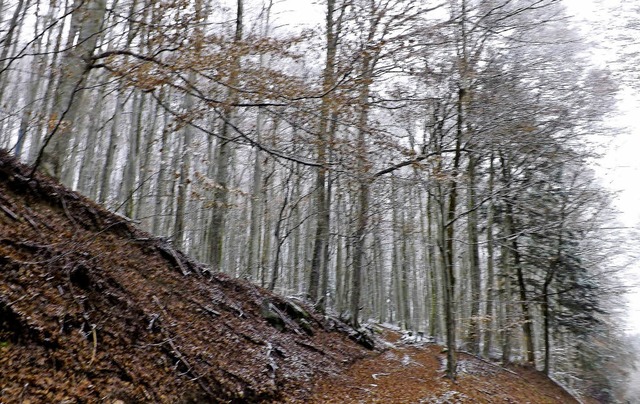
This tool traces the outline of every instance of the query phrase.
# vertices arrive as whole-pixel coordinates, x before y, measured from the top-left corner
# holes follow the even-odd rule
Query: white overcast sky
[[[606,148],[606,155],[600,162],[600,167],[596,170],[605,185],[618,193],[615,199],[616,206],[620,212],[619,220],[623,226],[635,228],[637,232],[630,232],[629,237],[621,240],[629,255],[632,263],[627,272],[626,277],[628,285],[634,286],[628,296],[629,300],[627,331],[640,334],[640,271],[640,183],[640,95],[638,91],[640,83],[633,86],[623,85],[619,95],[619,112],[613,119],[612,124],[622,129],[616,137],[602,146]],[[574,14],[576,18],[584,22],[585,32],[593,41],[602,40],[602,26],[611,29],[609,23],[613,20],[607,13],[607,9],[612,9],[629,2],[624,0],[563,0],[570,14]],[[602,50],[596,53],[596,61],[605,65],[616,58],[617,45],[612,40],[602,44]]]

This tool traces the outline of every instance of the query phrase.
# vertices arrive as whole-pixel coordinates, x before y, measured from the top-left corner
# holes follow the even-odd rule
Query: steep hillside
[[[107,212],[95,204],[41,176],[28,180],[29,171],[2,152],[0,156],[0,376],[0,402],[93,402],[99,400],[133,402],[225,402],[235,400],[252,402],[304,398],[311,378],[337,372],[364,351],[342,334],[328,331],[331,324],[306,312],[301,305],[221,274],[210,272],[172,248],[167,242],[135,229],[127,220]]]
[[[377,351],[368,351],[349,339],[359,337],[341,323],[310,313],[301,302],[283,298],[247,283],[213,272],[183,255],[167,242],[136,229],[127,219],[108,212],[94,203],[41,176],[30,179],[28,169],[0,151],[0,403],[167,402],[313,402],[446,403],[505,402],[566,403],[576,402],[567,393],[535,370],[503,367],[469,356],[461,355],[459,380],[455,383],[443,377],[442,364],[445,356],[438,345],[399,341],[399,334],[382,328]]]

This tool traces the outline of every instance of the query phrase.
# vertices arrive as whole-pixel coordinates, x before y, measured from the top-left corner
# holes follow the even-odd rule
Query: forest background
[[[30,164],[128,218],[214,268],[284,294],[301,296],[322,311],[333,311],[356,327],[371,319],[429,335],[448,344],[447,374],[456,377],[456,347],[487,357],[537,366],[571,389],[609,400],[620,399],[632,357],[626,342],[623,293],[631,288],[628,272],[637,241],[632,226],[616,223],[615,197],[594,171],[609,145],[629,133],[619,120],[622,97],[629,100],[638,87],[637,55],[638,5],[596,1],[597,14],[612,16],[593,31],[569,16],[563,2],[554,0],[426,1],[392,0],[330,0],[310,4],[293,16],[324,15],[324,22],[291,24],[290,2],[175,0],[15,0],[0,2],[0,145]],[[604,49],[604,39],[617,47]]]

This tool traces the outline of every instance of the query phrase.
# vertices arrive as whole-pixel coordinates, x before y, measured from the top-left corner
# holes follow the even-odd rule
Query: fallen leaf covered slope
[[[340,333],[327,331],[327,324],[303,309],[301,305],[269,293],[248,283],[210,272],[171,247],[167,242],[136,229],[126,219],[105,211],[100,206],[40,175],[29,178],[30,170],[18,163],[4,151],[0,154],[0,402],[91,402],[100,400],[134,402],[255,402],[304,398],[312,378],[338,372],[343,365],[362,355],[364,351]]]
[[[576,404],[577,400],[561,387],[542,373],[532,368],[513,365],[504,366],[462,352],[458,354],[458,374],[455,382],[445,377],[446,354],[441,346],[424,341],[418,341],[414,338],[400,339],[399,333],[383,329],[383,337],[389,342],[385,351],[371,353],[368,357],[353,364],[346,372],[317,381],[313,396],[309,399],[308,403],[322,404],[363,403],[424,404],[487,403]],[[595,402],[587,399],[581,402],[585,404]]]

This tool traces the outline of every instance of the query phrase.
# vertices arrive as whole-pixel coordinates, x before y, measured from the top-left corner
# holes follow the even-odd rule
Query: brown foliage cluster
[[[219,274],[214,274],[172,248],[169,243],[138,230],[127,221],[42,176],[28,177],[29,171],[2,151],[0,157],[0,370],[0,402],[116,402],[207,402],[303,400],[313,378],[339,372],[342,366],[363,354],[363,350],[349,341],[344,334],[332,332],[322,318],[309,315],[304,322],[289,308],[302,306],[241,281]],[[274,311],[283,321],[271,322]],[[265,316],[265,307],[270,309],[270,316]]]

